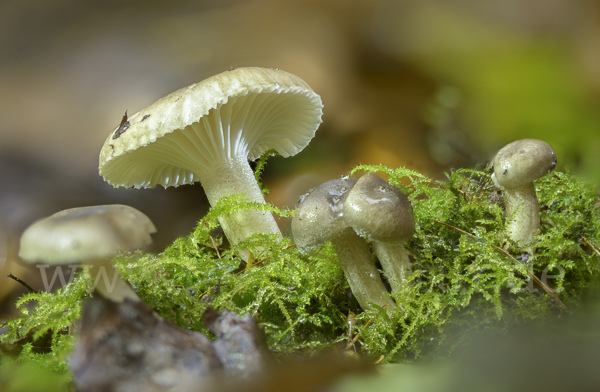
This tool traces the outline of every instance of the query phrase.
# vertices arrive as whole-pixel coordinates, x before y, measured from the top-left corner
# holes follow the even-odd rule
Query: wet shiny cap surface
[[[535,139],[521,139],[508,144],[496,153],[493,163],[494,171],[492,178],[496,185],[509,189],[519,188],[528,184],[552,171],[555,167],[557,162],[556,155],[552,147],[547,143],[543,141]]]
[[[357,179],[345,176],[338,179],[330,180],[325,182],[313,189],[307,194],[300,197],[296,207],[296,213],[291,223],[292,235],[300,251],[305,252],[318,246],[341,233],[349,227],[344,220],[344,202],[349,191],[356,183]]]
[[[391,242],[404,240],[412,236],[415,230],[415,223],[411,204],[407,197],[397,188],[391,185],[374,173],[370,173],[361,177],[349,193],[345,201],[345,220],[361,237],[376,241]]]

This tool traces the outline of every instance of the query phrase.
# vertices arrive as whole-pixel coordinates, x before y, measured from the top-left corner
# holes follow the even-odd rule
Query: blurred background
[[[42,290],[37,270],[20,262],[16,255],[19,235],[33,221],[63,209],[94,204],[125,203],[144,211],[158,226],[154,251],[159,251],[177,237],[186,235],[208,208],[201,185],[149,190],[114,189],[97,174],[98,154],[105,139],[120,122],[125,110],[133,114],[166,94],[231,67],[244,66],[277,67],[301,76],[324,99],[324,121],[310,145],[296,157],[268,161],[264,183],[271,191],[266,199],[280,207],[293,207],[299,195],[326,180],[346,174],[357,164],[383,164],[392,167],[405,166],[441,180],[446,170],[485,164],[503,144],[525,137],[544,139],[556,149],[560,169],[567,169],[596,183],[600,182],[600,4],[591,0],[202,0],[141,1],[5,0],[0,2],[0,305],[0,322],[15,311],[11,304],[25,289],[5,277],[9,271]],[[290,225],[282,220],[284,233]]]

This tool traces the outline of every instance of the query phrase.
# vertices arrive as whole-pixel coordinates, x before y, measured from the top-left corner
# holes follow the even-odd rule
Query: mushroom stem
[[[140,299],[128,282],[123,278],[119,272],[114,266],[110,260],[101,259],[88,261],[90,263],[91,267],[89,271],[93,286],[102,296],[115,302],[122,302],[126,298],[136,301],[140,301]]]
[[[392,299],[387,295],[387,291],[380,277],[379,272],[372,261],[370,252],[365,240],[360,237],[349,227],[339,235],[332,239],[331,242],[336,253],[352,292],[360,305],[364,309],[374,309],[368,304],[372,303],[382,307],[387,305],[386,309],[391,310],[395,309],[396,307]]]
[[[235,194],[244,194],[249,202],[266,204],[263,194],[257,183],[247,158],[229,160],[227,163],[209,169],[197,170],[196,174],[202,183],[210,204],[214,206],[222,197]],[[276,234],[281,237],[281,232],[271,212],[258,210],[246,210],[232,213],[225,217],[221,217],[219,221],[228,240],[233,246],[256,233],[269,234]]]
[[[404,243],[389,243],[378,241],[373,241],[372,244],[373,249],[382,266],[385,275],[389,282],[393,292],[399,291],[412,271],[412,265],[408,256],[408,252],[404,247]]]
[[[540,225],[539,206],[533,182],[519,188],[513,189],[502,189],[505,206],[505,215],[507,220],[506,231],[510,238],[516,242],[520,242],[524,244],[530,242],[539,229]]]

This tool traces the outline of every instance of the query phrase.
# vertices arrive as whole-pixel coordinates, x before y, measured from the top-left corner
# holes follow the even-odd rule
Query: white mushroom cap
[[[344,201],[347,194],[354,185],[358,179],[347,177],[327,181],[312,190],[306,195],[302,196],[296,205],[296,212],[291,223],[292,234],[299,251],[306,252],[340,235],[350,229],[344,219]]]
[[[199,172],[209,170],[235,160],[254,160],[270,149],[274,149],[284,157],[295,155],[309,143],[321,122],[322,104],[320,97],[299,77],[281,70],[255,67],[246,67],[224,72],[179,90],[159,100],[123,121],[107,139],[100,154],[99,171],[106,181],[115,186],[135,187],[176,186],[201,181]]]
[[[555,152],[549,144],[541,140],[533,139],[521,139],[508,144],[497,152],[493,162],[494,171],[492,178],[496,185],[509,189],[514,189],[522,187],[547,174],[555,168],[557,161]]]
[[[146,247],[152,243],[151,233],[157,232],[155,226],[147,216],[135,208],[123,205],[104,205],[97,206],[67,209],[35,222],[25,230],[21,237],[19,257],[27,262],[40,262],[52,264],[62,264],[87,260],[108,258],[123,250],[134,250]]]
[[[372,241],[392,242],[403,241],[411,237],[415,231],[415,223],[412,208],[409,200],[399,189],[389,184],[376,174],[370,173],[361,177],[347,195],[344,206],[346,222],[355,230],[357,234]]]

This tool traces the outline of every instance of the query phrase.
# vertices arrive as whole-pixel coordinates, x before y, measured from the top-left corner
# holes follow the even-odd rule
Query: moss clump
[[[433,181],[417,173],[404,169],[393,170],[377,166],[361,166],[354,170],[379,171],[389,174],[391,182],[409,194],[417,222],[417,232],[409,245],[415,259],[412,283],[394,296],[404,312],[389,324],[372,324],[370,333],[362,335],[369,352],[384,354],[389,360],[422,355],[430,350],[438,354],[451,350],[474,332],[490,330],[502,333],[513,325],[532,320],[541,322],[576,309],[584,292],[598,279],[600,255],[590,245],[600,242],[598,196],[593,189],[568,173],[553,173],[537,181],[536,186],[541,209],[542,229],[537,237],[533,257],[520,251],[504,235],[504,215],[497,190],[492,186],[489,171],[457,170],[448,175],[448,182]],[[550,295],[531,279],[531,275],[541,280],[554,295]],[[410,186],[402,186],[400,180],[410,179]]]
[[[266,331],[269,345],[280,354],[292,353],[308,355],[331,346],[345,347],[353,336],[361,335],[354,347],[366,356],[394,361],[432,355],[444,355],[460,344],[473,331],[493,330],[501,333],[513,326],[533,320],[543,322],[577,310],[582,296],[600,275],[600,211],[596,190],[568,173],[553,173],[536,182],[541,209],[542,227],[532,256],[523,253],[503,236],[504,216],[498,193],[491,183],[489,171],[457,170],[449,174],[447,182],[435,181],[413,171],[376,166],[359,166],[354,171],[382,172],[389,175],[389,181],[409,195],[417,222],[417,233],[407,245],[414,258],[414,271],[407,286],[393,295],[400,311],[391,316],[383,308],[363,313],[350,294],[332,248],[327,244],[309,255],[300,254],[290,239],[277,240],[273,236],[257,235],[238,245],[253,252],[248,264],[242,263],[235,249],[216,249],[218,239],[210,237],[219,216],[243,209],[256,208],[268,210],[288,218],[294,213],[268,205],[248,203],[241,196],[232,196],[220,201],[200,222],[193,233],[177,240],[160,255],[135,255],[118,257],[115,261],[124,277],[134,284],[139,295],[162,315],[183,327],[208,332],[199,320],[207,307],[226,308],[241,314],[251,313]],[[55,294],[31,294],[22,298],[18,304],[24,314],[8,323],[9,331],[0,337],[4,345],[17,344],[32,330],[37,338],[52,330],[51,346],[46,354],[35,354],[25,346],[21,356],[27,361],[35,361],[59,372],[66,372],[64,359],[74,339],[67,329],[79,314],[80,304],[92,284],[84,273]],[[546,283],[549,294],[529,278],[533,275]],[[29,311],[24,304],[35,301],[38,305]]]

